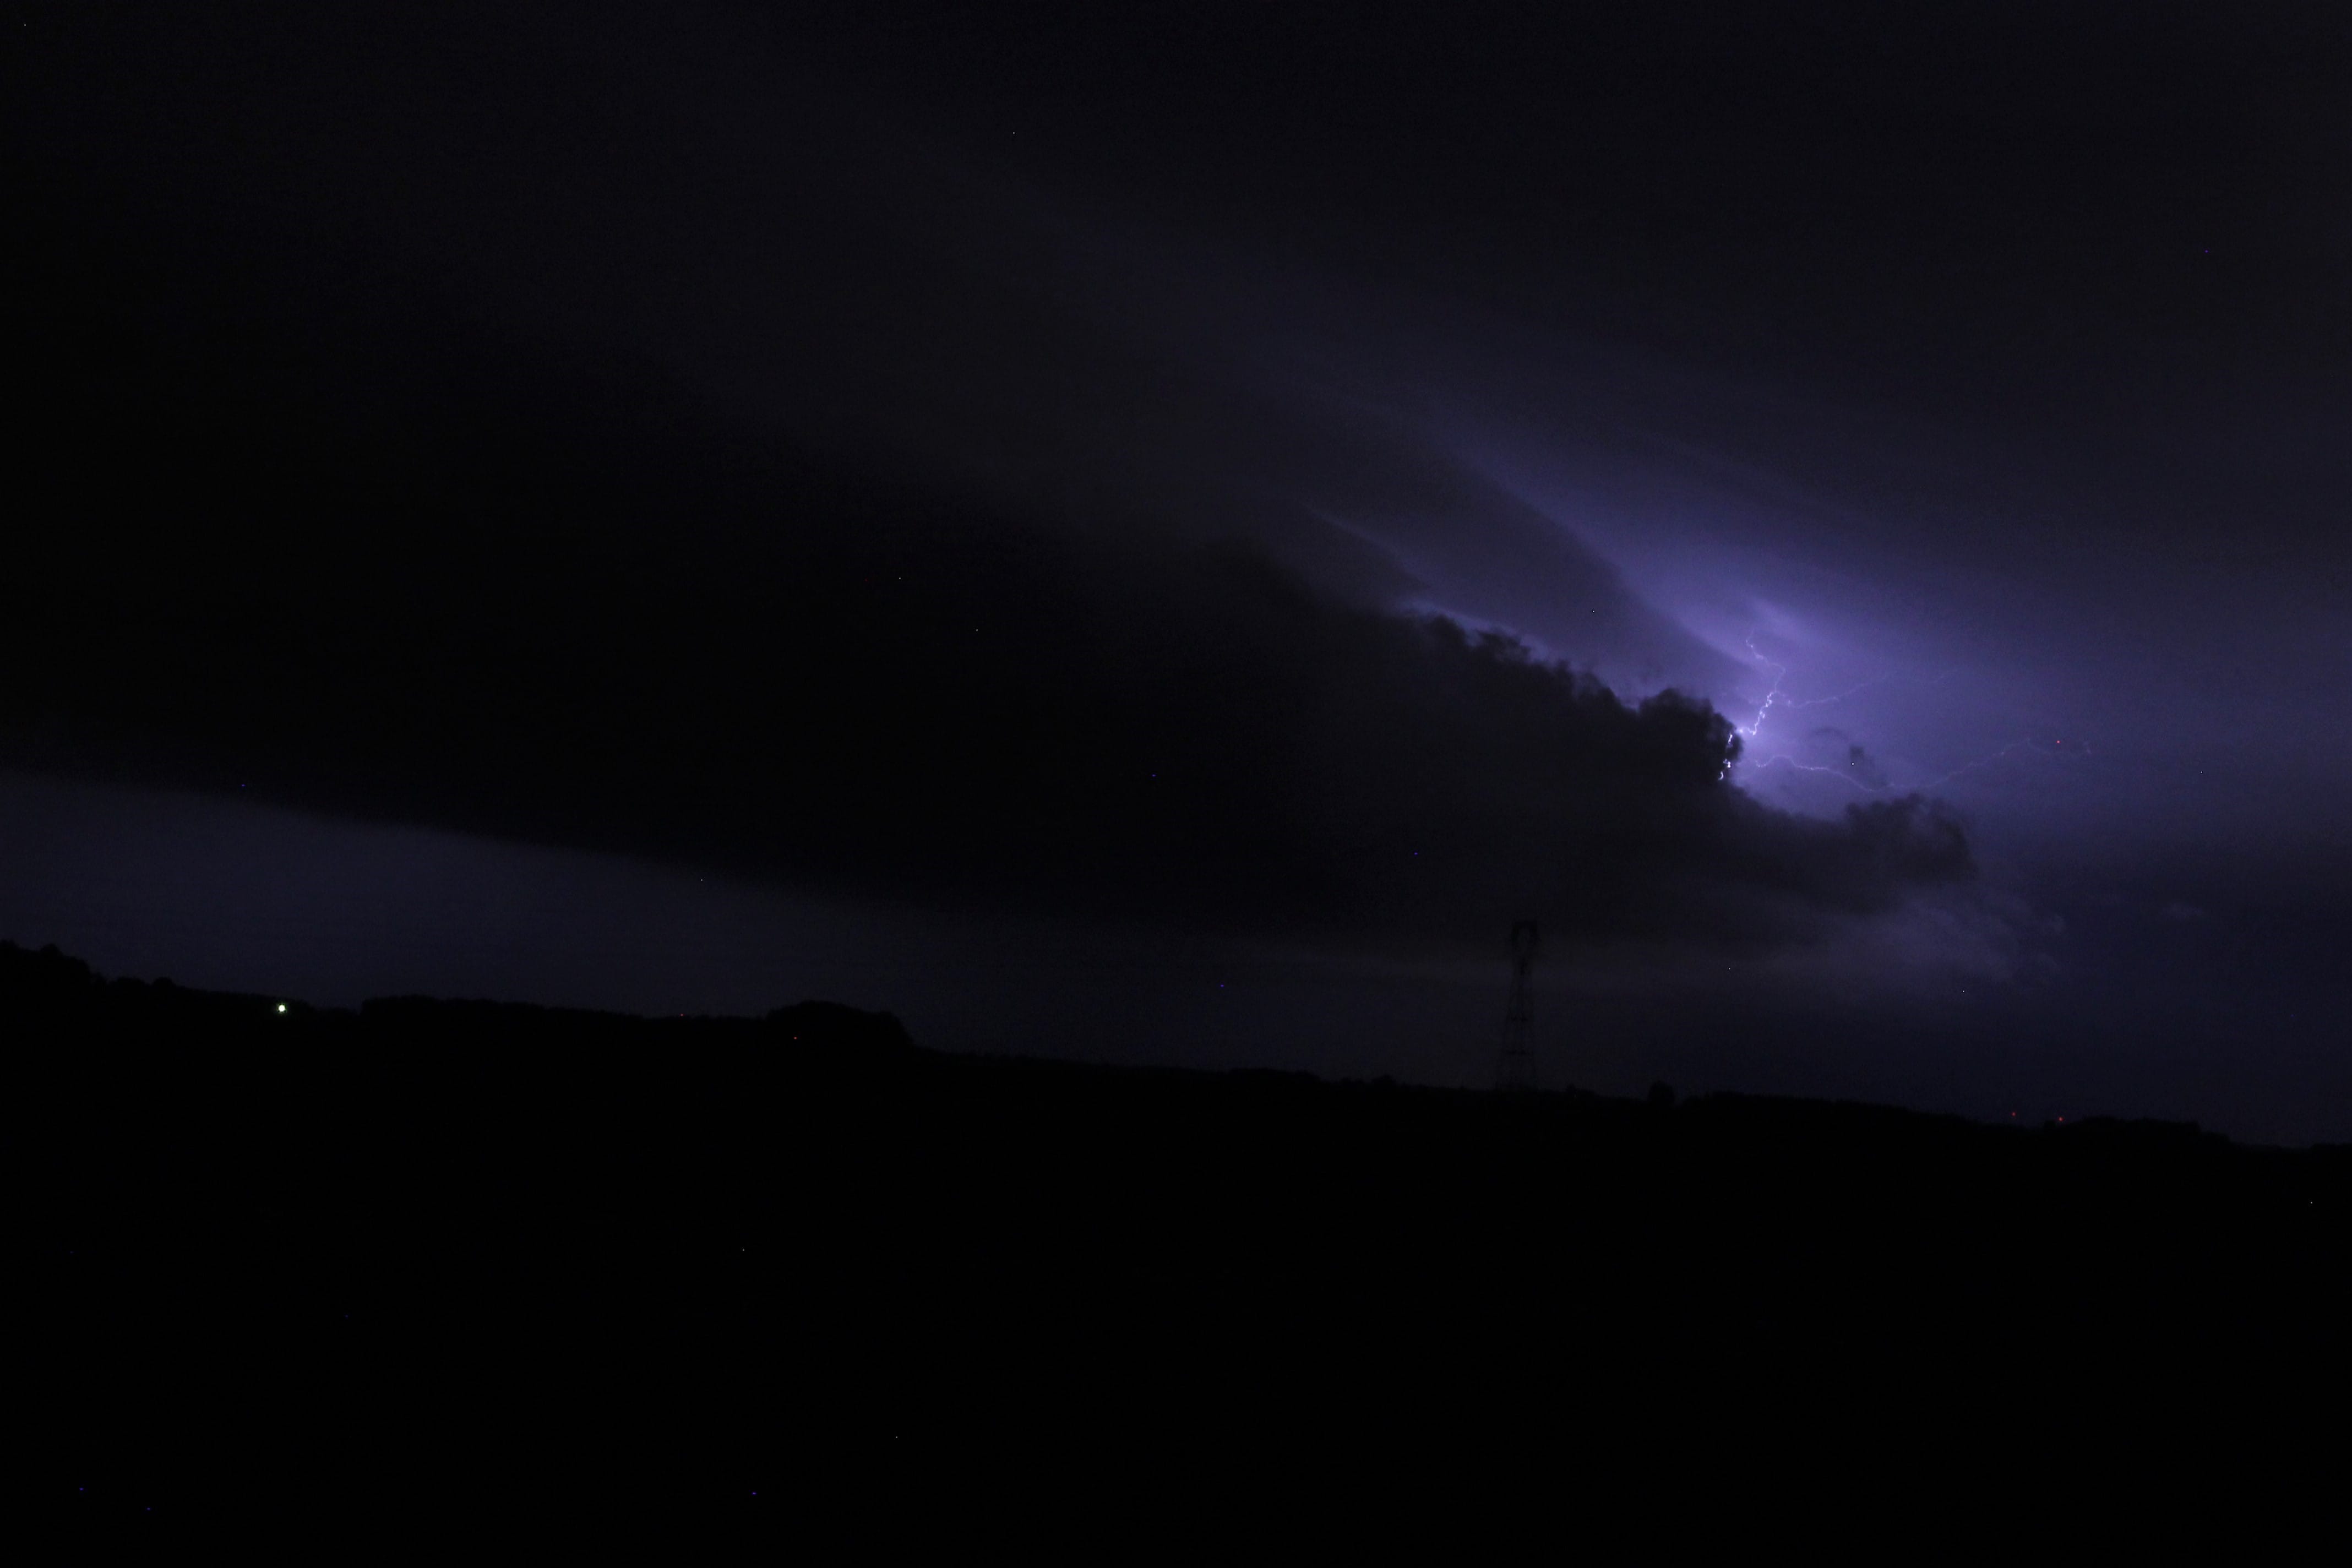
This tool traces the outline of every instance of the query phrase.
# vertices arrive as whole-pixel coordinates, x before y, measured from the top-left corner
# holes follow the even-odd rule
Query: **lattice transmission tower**
[[[1496,1087],[1501,1090],[1529,1090],[1538,1087],[1531,1047],[1533,1014],[1532,969],[1539,941],[1538,927],[1535,921],[1517,921],[1512,926],[1509,938],[1513,972],[1505,1017],[1501,1049],[1496,1071]]]

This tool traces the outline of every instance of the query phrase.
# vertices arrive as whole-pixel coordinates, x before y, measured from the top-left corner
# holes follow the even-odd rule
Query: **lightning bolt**
[[[1758,741],[1767,718],[1775,708],[1794,711],[1840,703],[1892,678],[1890,674],[1875,675],[1839,693],[1810,700],[1792,699],[1783,688],[1789,666],[1764,654],[1755,644],[1756,632],[1750,631],[1742,640],[1751,658],[1771,672],[1771,684],[1748,723],[1734,726],[1735,734],[1752,743]],[[2063,740],[2046,742],[2025,737],[1965,763],[1943,774],[1904,792],[1933,791],[1958,778],[1983,769],[2021,750],[2055,759],[2067,755],[2095,755],[2091,747],[2078,742],[2070,752]],[[1803,763],[1784,752],[1757,760],[1752,764],[1758,772],[1778,766],[1806,773],[1831,775],[1863,794],[1885,794],[1895,789],[1895,784],[1861,780],[1834,766]],[[1727,779],[1733,763],[1728,749],[1718,780]],[[1939,684],[1951,673],[1948,670],[1930,684]]]
[[[2081,742],[2048,742],[2030,738],[2018,740],[1922,784],[1904,787],[1903,794],[1934,791],[1956,779],[1989,766],[2021,750],[2056,761],[2065,757],[2096,755],[2093,748]],[[1874,784],[1855,778],[1839,769],[1826,765],[1804,763],[1783,752],[1756,762],[1758,771],[1777,766],[1807,773],[1830,774],[1863,793],[1888,794],[1898,787],[1891,784]]]
[[[1759,772],[1777,765],[1806,773],[1830,774],[1861,792],[1874,794],[1885,793],[1893,786],[1887,784],[1874,784],[1855,778],[1841,770],[1826,765],[1803,763],[1784,753],[1779,753],[1754,763]]]
[[[1785,664],[1770,659],[1756,647],[1754,641],[1755,633],[1751,631],[1742,639],[1750,657],[1772,670],[1772,682],[1752,721],[1741,732],[1752,740],[1759,735],[1765,719],[1774,705],[1783,695],[1780,685],[1789,669]]]
[[[1793,710],[1798,710],[1837,703],[1883,683],[1892,677],[1883,674],[1870,678],[1842,692],[1821,698],[1803,700],[1789,700],[1785,705]]]
[[[1919,787],[1926,789],[1936,788],[1956,778],[1987,766],[2020,750],[2032,750],[2037,754],[2054,759],[2074,755],[2088,756],[2097,754],[2088,744],[2077,742],[2070,748],[2065,741],[2043,742],[2030,738],[2011,742],[1997,751],[1963,765]]]
[[[1755,632],[1751,630],[1742,640],[1751,658],[1772,670],[1772,682],[1748,725],[1734,725],[1735,737],[1753,742],[1759,737],[1762,725],[1772,708],[1782,696],[1781,683],[1789,670],[1786,665],[1769,658],[1755,647]],[[1727,745],[1722,768],[1718,774],[1718,782],[1727,779],[1733,764],[1732,748]]]

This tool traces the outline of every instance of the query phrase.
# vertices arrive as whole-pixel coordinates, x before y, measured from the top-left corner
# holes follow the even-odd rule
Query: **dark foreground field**
[[[691,1512],[891,1495],[895,1479],[1014,1463],[1048,1479],[1077,1467],[1276,1485],[1334,1453],[1506,1452],[1560,1484],[1632,1469],[1702,1489],[1726,1467],[1788,1464],[1811,1452],[1927,1467],[1988,1433],[2018,1465],[2087,1465],[2120,1444],[2242,1446],[2257,1428],[2316,1463],[2335,1450],[2342,1340],[2352,1299],[2352,1150],[2251,1150],[2184,1126],[2105,1122],[2024,1131],[1864,1106],[1715,1096],[1667,1106],[1570,1094],[1489,1095],[1263,1074],[1119,1070],[927,1053],[886,1017],[811,1004],[760,1020],[653,1020],[426,1000],[373,1003],[356,1014],[93,977],[73,960],[0,947],[12,1288],[42,1487],[91,1516],[476,1517],[484,1505],[578,1516],[619,1508]]]

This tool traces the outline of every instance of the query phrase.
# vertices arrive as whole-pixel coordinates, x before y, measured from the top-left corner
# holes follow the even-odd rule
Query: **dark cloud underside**
[[[364,314],[248,295],[70,247],[19,255],[17,334],[44,394],[16,455],[33,497],[5,588],[6,740],[18,759],[255,785],[274,798],[559,841],[634,848],[849,889],[1261,931],[1349,931],[1475,940],[1517,912],[1595,934],[1782,939],[1969,869],[1958,828],[1914,801],[1814,824],[1765,811],[1720,779],[1731,731],[1706,706],[1667,696],[1636,707],[1504,639],[1328,600],[1253,549],[1040,528],[972,496],[791,458],[632,363],[574,360],[456,326],[427,300],[380,299]]]

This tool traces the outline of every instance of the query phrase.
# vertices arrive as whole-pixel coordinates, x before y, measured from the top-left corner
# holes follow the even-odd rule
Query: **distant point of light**
[[[283,1014],[288,1011],[287,1005],[281,1002],[276,1005],[276,1011],[279,1014]]]

